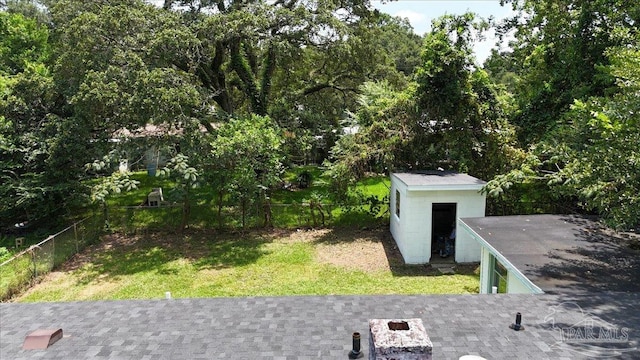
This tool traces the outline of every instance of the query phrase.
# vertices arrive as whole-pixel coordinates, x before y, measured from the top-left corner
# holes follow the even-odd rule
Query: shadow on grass
[[[268,254],[263,245],[271,241],[259,234],[251,235],[242,235],[230,233],[215,234],[211,232],[202,232],[198,231],[182,235],[154,233],[137,236],[115,235],[108,236],[96,249],[92,249],[90,257],[83,268],[79,283],[84,284],[96,281],[115,279],[121,276],[137,274],[143,272],[153,272],[160,275],[168,275],[177,274],[179,270],[171,266],[172,262],[183,259],[188,260],[197,270],[206,269],[218,269],[238,267],[252,264],[256,262],[263,256]]]
[[[238,238],[230,234],[225,237],[211,241],[208,245],[209,254],[198,259],[194,264],[198,270],[205,269],[219,269],[233,267],[238,267],[252,264],[258,261],[262,257],[270,253],[264,249],[264,245],[271,241],[266,238],[259,235],[242,235]]]
[[[406,264],[393,238],[390,233],[387,233],[382,243],[390,265],[393,276],[399,277],[416,276],[440,276],[443,275],[429,265],[415,264]]]

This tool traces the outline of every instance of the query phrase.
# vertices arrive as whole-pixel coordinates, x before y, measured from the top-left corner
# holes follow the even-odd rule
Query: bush
[[[0,247],[0,263],[2,263],[10,258],[11,258],[12,254],[6,247]]]

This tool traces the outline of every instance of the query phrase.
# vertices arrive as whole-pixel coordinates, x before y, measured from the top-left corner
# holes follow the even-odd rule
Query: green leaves
[[[0,12],[0,227],[20,221],[30,221],[42,219],[49,221],[62,218],[57,216],[66,212],[68,208],[84,195],[83,187],[77,182],[84,153],[77,153],[78,136],[82,133],[65,119],[58,116],[62,111],[50,70],[46,63],[49,56],[48,31],[46,27],[37,25],[34,20],[26,19],[20,15]]]
[[[514,10],[520,11],[518,18],[501,25],[512,31],[516,39],[511,45],[512,70],[519,80],[514,94],[519,106],[519,112],[512,122],[520,127],[519,138],[528,145],[544,139],[557,125],[562,116],[575,100],[584,100],[594,96],[602,96],[611,91],[614,79],[605,69],[611,58],[607,54],[607,49],[614,47],[633,47],[638,33],[639,3],[621,0],[563,1],[545,0],[541,1],[513,0],[506,3],[513,3]]]
[[[255,115],[250,118],[244,119],[232,119],[217,130],[215,139],[211,143],[211,149],[212,175],[219,180],[219,184],[224,192],[230,192],[235,197],[247,200],[254,199],[261,189],[269,189],[279,183],[282,170],[282,160],[281,147],[283,142],[280,131],[268,117],[262,117]]]
[[[640,212],[638,189],[640,189],[640,167],[638,166],[640,137],[637,126],[640,107],[640,101],[637,95],[637,84],[640,84],[640,74],[637,70],[640,51],[627,51],[616,53],[612,68],[612,73],[626,78],[619,78],[618,82],[621,86],[621,92],[609,98],[593,98],[588,101],[575,103],[568,115],[573,119],[573,126],[566,131],[564,140],[568,143],[572,150],[564,160],[568,163],[561,171],[562,176],[571,180],[566,182],[563,186],[578,193],[583,200],[585,208],[599,211],[613,226],[625,228],[637,226],[639,221],[637,216]]]
[[[189,157],[180,153],[173,157],[163,169],[158,172],[159,176],[170,177],[177,179],[180,184],[184,187],[189,187],[194,188],[198,186],[199,171],[189,165]]]
[[[422,55],[422,62],[416,73],[417,88],[415,93],[416,101],[420,110],[420,119],[413,130],[416,139],[420,139],[420,143],[413,145],[422,149],[429,148],[431,152],[428,156],[424,153],[414,162],[418,168],[436,168],[440,167],[470,173],[481,178],[491,178],[501,170],[508,161],[507,152],[513,144],[514,131],[504,117],[504,112],[495,87],[491,82],[487,73],[480,69],[476,69],[472,55],[472,44],[488,26],[483,19],[476,19],[473,14],[468,13],[460,16],[444,16],[434,22],[432,32],[426,35]]]
[[[49,55],[48,32],[46,28],[37,24],[35,20],[25,18],[24,16],[17,14],[10,14],[0,10],[0,74],[4,73],[14,75],[22,72],[32,64],[37,64],[45,61]]]
[[[606,222],[614,228],[625,229],[638,227],[640,216],[640,160],[640,133],[637,128],[640,111],[640,99],[638,92],[640,81],[639,63],[640,51],[629,49],[610,49],[611,62],[610,73],[618,76],[619,91],[610,97],[594,97],[575,101],[557,128],[529,152],[527,160],[520,168],[498,176],[488,183],[485,189],[490,196],[505,197],[506,190],[515,185],[524,186],[528,183],[537,186],[540,197],[546,197],[545,201],[555,202],[573,200],[582,210],[600,214]]]
[[[130,178],[130,173],[124,172],[116,172],[109,176],[102,178],[98,184],[92,187],[91,195],[91,199],[96,202],[104,203],[109,195],[114,194],[118,194],[124,191],[130,191],[136,189],[140,182]]]
[[[124,128],[135,129],[149,123],[168,124],[183,122],[187,118],[199,116],[203,109],[205,98],[197,84],[196,77],[190,73],[194,67],[192,56],[199,42],[186,26],[181,23],[178,15],[138,1],[132,1],[131,4],[113,4],[96,8],[87,3],[81,13],[71,14],[58,29],[62,42],[57,62],[56,73],[59,82],[68,96],[77,116],[87,122],[87,126],[95,128],[106,128],[112,132]],[[56,6],[52,9],[56,18],[63,18],[68,8]]]

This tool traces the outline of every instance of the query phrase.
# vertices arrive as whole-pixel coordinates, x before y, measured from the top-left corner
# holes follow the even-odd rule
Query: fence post
[[[55,243],[56,243],[55,239],[55,235],[52,240],[52,250],[50,258],[50,269],[47,270],[47,273],[51,271],[55,266],[55,260],[56,248]]]
[[[36,278],[37,280],[37,270],[36,251],[36,247],[31,246],[31,255],[33,266],[33,275],[31,281],[33,285],[35,281]]]
[[[74,232],[74,236],[76,248],[76,254],[79,253],[78,235],[77,232],[77,222],[73,224]]]

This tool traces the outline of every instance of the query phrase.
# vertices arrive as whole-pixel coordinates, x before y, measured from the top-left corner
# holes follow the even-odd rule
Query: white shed
[[[429,263],[433,254],[437,256],[438,248],[442,244],[442,240],[450,237],[453,229],[455,239],[452,243],[456,262],[480,262],[481,252],[480,244],[466,232],[458,232],[458,222],[460,217],[484,217],[486,196],[480,191],[486,182],[468,175],[445,171],[426,171],[413,173],[395,173],[391,175],[390,214],[390,230],[406,263],[413,264]]]

